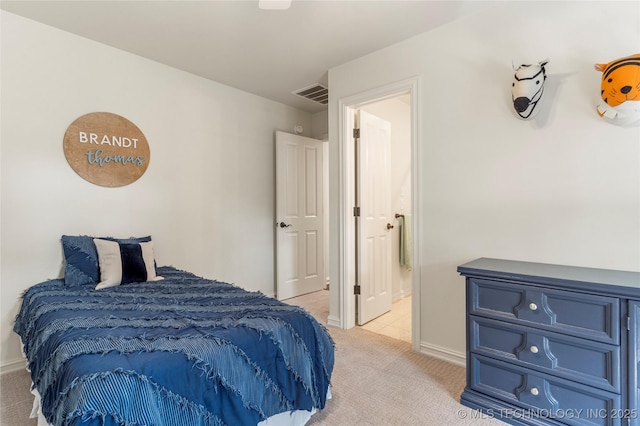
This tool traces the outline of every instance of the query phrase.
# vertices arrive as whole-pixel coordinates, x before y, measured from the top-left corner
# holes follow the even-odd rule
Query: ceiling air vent
[[[324,105],[328,105],[328,88],[321,84],[317,83],[293,92],[293,94],[300,96],[320,104]]]

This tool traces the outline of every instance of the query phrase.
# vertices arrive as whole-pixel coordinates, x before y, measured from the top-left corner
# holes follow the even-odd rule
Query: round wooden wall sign
[[[146,172],[150,159],[150,150],[145,136],[137,126],[127,119],[116,114],[105,112],[94,112],[79,117],[68,127],[64,137],[63,147],[66,159],[74,171],[84,179],[94,184],[106,187],[118,187],[127,185],[137,180]]]

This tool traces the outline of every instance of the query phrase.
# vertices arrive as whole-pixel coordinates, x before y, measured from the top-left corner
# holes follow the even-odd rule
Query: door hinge
[[[355,285],[354,288],[354,295],[358,295],[362,294],[360,292],[361,288],[360,285]]]
[[[360,129],[358,128],[354,128],[353,131],[353,138],[358,139],[360,138]]]
[[[631,318],[628,314],[626,320],[627,318],[626,324],[627,330],[630,331],[631,329]]]
[[[353,214],[355,217],[359,217],[360,215],[360,207],[354,207],[353,210]]]

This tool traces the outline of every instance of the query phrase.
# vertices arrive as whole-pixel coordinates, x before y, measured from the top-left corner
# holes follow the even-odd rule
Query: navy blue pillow
[[[65,268],[64,279],[65,285],[73,286],[87,284],[95,284],[100,282],[100,272],[98,260],[98,255],[92,238],[98,238],[127,244],[134,243],[147,242],[151,241],[151,236],[137,238],[133,237],[126,239],[117,239],[110,237],[94,237],[85,235],[75,236],[71,236],[63,235],[61,239],[66,263]]]
[[[142,256],[142,250],[140,244],[134,243],[131,244],[127,243],[119,243],[122,265],[122,279],[121,283],[124,284],[136,282],[143,282],[147,281],[147,271],[145,263]]]

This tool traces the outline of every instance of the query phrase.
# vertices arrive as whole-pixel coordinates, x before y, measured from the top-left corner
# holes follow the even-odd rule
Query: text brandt
[[[83,132],[79,132],[79,142],[84,143],[115,146],[127,148],[133,146],[134,149],[137,149],[137,145],[138,139],[132,138],[132,139],[122,136],[114,136],[104,135],[100,139],[98,134],[92,133]]]

